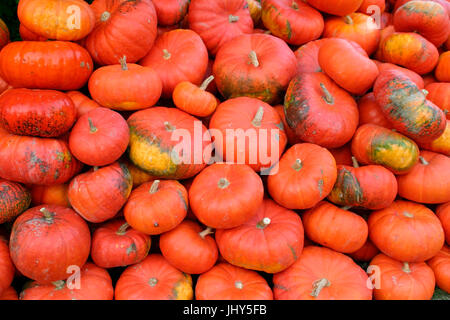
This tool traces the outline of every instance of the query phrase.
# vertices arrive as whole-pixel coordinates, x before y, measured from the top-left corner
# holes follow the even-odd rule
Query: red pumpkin
[[[254,98],[242,97],[230,99],[220,104],[211,118],[209,126],[210,131],[215,143],[215,157],[230,163],[245,164],[249,166],[257,172],[269,169],[273,165],[278,161],[287,143],[287,139],[282,122],[277,111],[268,104]]]
[[[284,271],[274,275],[273,279],[274,285],[274,298],[277,300],[372,300],[372,288],[367,285],[368,276],[351,258],[327,248],[315,246],[309,246],[304,248],[302,255],[299,258],[291,267]]]
[[[75,279],[70,283],[63,280],[56,281],[48,284],[41,284],[38,282],[33,282],[27,286],[20,294],[20,300],[113,300],[114,290],[111,278],[107,270],[101,268],[92,263],[88,262],[80,270],[78,284]]]
[[[191,0],[188,15],[189,27],[198,34],[200,35],[208,50],[214,56],[223,44],[234,38],[243,34],[250,34],[253,30],[253,23],[246,0],[218,0],[214,1],[206,0]]]
[[[120,276],[116,284],[115,291],[115,300],[193,300],[193,295],[192,280],[190,275],[183,273],[171,265],[159,254],[152,254],[141,262],[127,268]]]
[[[132,181],[131,176],[125,164],[118,162],[112,164],[101,168],[96,167],[75,177],[70,183],[68,191],[68,197],[72,207],[79,214],[86,220],[93,223],[99,223],[110,219],[116,215],[125,203],[130,195],[132,187]]]
[[[450,202],[447,203],[443,204],[442,204],[438,206],[436,210],[436,214],[440,220],[445,232],[446,240],[447,244],[450,244]]]
[[[123,111],[138,110],[147,108],[153,106],[159,100],[162,90],[162,83],[156,71],[151,68],[130,63],[126,64],[126,58],[125,56],[120,59],[120,65],[105,66],[95,70],[89,80],[89,91],[93,99],[102,106],[116,110]]]
[[[374,93],[370,92],[362,97],[358,102],[359,114],[359,125],[369,124],[368,123],[383,127],[390,129],[392,128],[392,124],[387,120],[380,107],[376,101]]]
[[[449,51],[442,53],[439,58],[438,63],[435,70],[435,76],[438,81],[443,82],[450,82],[450,51]]]
[[[426,98],[435,104],[441,109],[443,110],[446,115],[447,119],[450,120],[450,83],[442,82],[437,82],[426,85],[425,89],[428,93]]]
[[[445,241],[443,228],[439,220],[433,212],[423,205],[417,203],[401,200],[397,200],[389,207],[378,211],[374,211],[368,218],[369,234],[371,241],[385,254],[398,261],[417,262],[422,262],[429,259],[438,253]]]
[[[70,92],[66,92],[66,93],[72,100],[75,106],[77,113],[77,119],[78,119],[83,115],[93,109],[100,107],[98,103],[84,95],[84,94],[78,91],[68,91]]]
[[[336,165],[347,165],[351,166],[352,164],[351,144],[349,143],[339,148],[329,149],[330,153],[332,154],[335,159],[336,163]]]
[[[9,44],[2,49],[0,53],[0,75],[7,83],[16,88],[67,90],[78,90],[86,84],[93,70],[93,62],[88,52],[82,47],[75,43],[60,41],[17,41]]]
[[[436,255],[431,259],[426,262],[432,269],[434,273],[436,279],[436,283],[438,287],[450,294],[450,249],[448,246],[444,245],[437,255]]]
[[[5,80],[4,82],[3,78],[0,77],[0,96],[8,90],[12,88]]]
[[[4,290],[4,291],[2,295],[0,295],[0,300],[5,301],[12,301],[19,300],[18,297],[18,295],[14,288],[11,286]]]
[[[7,44],[10,42],[10,33],[8,28],[4,21],[0,19],[0,50]]]
[[[31,196],[30,191],[20,184],[15,182],[2,179],[0,179],[0,224],[14,220],[16,217],[26,210],[30,206],[31,200]]]
[[[340,16],[344,16],[352,13],[358,10],[364,0],[336,0],[331,4],[326,0],[307,0],[308,3],[319,10],[330,14]]]
[[[25,27],[34,33],[49,39],[63,40],[68,41],[74,41],[79,40],[85,37],[93,30],[95,23],[95,15],[89,4],[84,1],[76,0],[56,0],[51,1],[33,0],[20,0],[17,10],[17,14],[20,21]]]
[[[72,155],[69,150],[68,143],[63,139],[44,138],[21,136],[10,134],[0,127],[0,177],[10,180],[27,184],[55,185],[67,182],[70,179],[81,169],[81,164]]]
[[[318,58],[318,54],[322,44],[326,42],[326,39],[318,39],[320,40],[311,41],[299,47],[294,53],[297,59],[297,73],[321,72],[322,70],[319,64]]]
[[[21,22],[19,28],[19,33],[22,40],[25,41],[45,41],[49,40],[47,38],[37,34],[26,28]]]
[[[281,0],[266,0],[262,2],[262,15],[261,17],[265,27],[270,30],[272,34],[282,39],[292,45],[301,45],[310,41],[318,39],[322,34],[324,27],[324,20],[320,12],[313,8],[303,1]]]
[[[423,262],[410,263],[397,261],[384,254],[378,254],[371,262],[369,266],[369,274],[374,286],[374,298],[377,300],[430,300],[433,295],[435,287],[435,278],[432,269]]]
[[[73,273],[69,267],[74,266],[82,267],[87,260],[90,252],[91,238],[87,223],[78,215],[72,209],[54,205],[46,205],[31,208],[18,217],[14,222],[9,243],[11,258],[17,269],[25,276],[43,284],[48,284],[55,281],[67,279]]]
[[[152,0],[156,10],[157,15],[158,25],[165,26],[171,26],[176,24],[182,21],[185,17],[188,11],[190,0]]]
[[[124,215],[127,222],[135,229],[143,233],[150,235],[155,235],[163,233],[172,229],[181,223],[186,216],[188,208],[188,194],[184,186],[175,180],[155,180],[152,182],[145,183],[133,190],[124,208]]]
[[[386,71],[392,70],[397,71],[403,74],[416,84],[417,87],[422,90],[425,87],[424,78],[420,76],[420,75],[413,71],[390,63],[382,63],[375,60],[375,64],[376,63],[379,70],[380,74],[384,73]]]
[[[162,234],[160,237],[159,244],[162,255],[166,258],[169,263],[185,273],[192,274],[203,274],[212,268],[216,263],[218,256],[218,251],[216,243],[213,237],[208,234],[214,233],[209,227],[203,228],[196,222],[188,220],[183,220],[178,226],[171,230]]]
[[[70,207],[70,203],[68,199],[68,195],[67,195],[69,184],[57,184],[59,185],[47,186],[35,185],[31,186],[31,201],[34,207],[35,206],[46,204],[58,205],[65,207]]]
[[[423,203],[444,203],[450,201],[450,157],[429,151],[421,151],[420,160],[408,174],[400,176],[398,178],[399,195],[404,198],[413,201]]]
[[[271,289],[264,278],[255,271],[248,270],[225,263],[219,263],[207,272],[199,276],[195,289],[196,300],[273,300],[273,294]]]
[[[240,226],[230,229],[221,229],[216,231],[216,241],[222,256],[230,264],[248,269],[270,273],[276,273],[286,269],[296,261],[301,254],[303,248],[304,236],[302,220],[295,212],[284,208],[280,206],[270,199],[265,199],[260,207],[252,218]]]
[[[287,137],[288,143],[289,145],[293,145],[302,142],[297,137],[295,133],[296,132],[292,130],[287,123],[283,105],[278,105],[273,108],[277,111],[279,115],[282,122],[283,128]]]
[[[267,103],[271,104],[281,101],[284,91],[287,87],[291,78],[295,75],[297,67],[297,61],[293,52],[283,40],[267,34],[252,34],[250,35],[243,35],[235,38],[223,45],[217,54],[213,68],[213,72],[218,89],[222,95],[227,99],[243,96],[251,97],[259,99]]]
[[[157,179],[144,171],[140,169],[133,164],[125,157],[122,158],[122,159],[126,165],[132,177],[133,183],[133,188],[135,188],[146,182],[148,182],[156,180]]]
[[[295,133],[298,138],[303,141],[316,144],[328,148],[338,148],[350,141],[358,126],[358,110],[357,105],[352,96],[342,89],[332,80],[325,74],[319,72],[315,73],[301,73],[292,79],[286,92],[284,105],[287,124]]]
[[[370,261],[380,252],[376,246],[371,242],[369,238],[368,238],[365,244],[358,250],[349,254],[350,257],[356,261],[361,261],[368,262]]]
[[[104,166],[112,163],[119,159],[126,150],[129,142],[129,129],[127,123],[123,117],[118,113],[109,109],[103,108],[95,108],[79,118],[74,127],[72,128],[69,139],[69,146],[72,153],[76,158],[82,162],[91,166]]]
[[[307,209],[313,207],[327,196],[332,189],[337,177],[336,163],[332,154],[326,149],[314,144],[306,143],[297,144],[288,149],[281,158],[278,165],[273,168],[269,175],[267,182],[268,190],[273,199],[278,203],[283,206],[290,209]]]
[[[0,237],[0,295],[1,297],[10,286],[14,278],[15,272],[15,268],[10,256],[10,251],[7,244],[6,240],[2,237]]]
[[[92,236],[92,240],[91,255],[92,259],[96,265],[102,268],[110,268],[126,266],[141,262],[147,255],[151,246],[151,238],[148,236],[131,228],[124,220],[119,218],[108,222],[98,227],[94,232]]]
[[[96,25],[94,29],[87,37],[84,42],[87,49],[96,63],[101,65],[116,64],[121,57],[126,56],[128,63],[134,63],[144,57],[154,44],[157,32],[157,17],[155,8],[151,0],[95,0],[91,5],[96,17]]]
[[[63,93],[53,90],[10,89],[0,97],[0,122],[3,127],[11,133],[21,135],[47,137],[57,137],[62,135],[68,131],[73,125],[76,119],[76,109],[70,97]]]

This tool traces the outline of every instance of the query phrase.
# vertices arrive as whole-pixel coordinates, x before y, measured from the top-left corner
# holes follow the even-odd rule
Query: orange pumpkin
[[[431,259],[426,262],[431,268],[435,274],[436,282],[437,286],[443,290],[450,294],[450,247],[444,245],[437,255],[436,255]]]
[[[438,138],[432,141],[428,142],[420,142],[418,143],[419,145],[422,149],[434,152],[444,154],[442,155],[450,156],[450,120],[448,119],[446,123],[446,128],[443,134]]]
[[[51,204],[58,205],[66,207],[70,207],[70,203],[68,199],[68,191],[69,183],[65,184],[60,184],[51,186],[47,186],[33,185],[30,190],[31,192],[32,204],[35,206],[45,204]]]
[[[446,51],[440,55],[435,71],[435,76],[438,81],[443,82],[450,82],[450,51]]]
[[[446,240],[447,244],[450,244],[450,202],[447,203],[443,204],[442,204],[438,206],[436,210],[436,214],[440,220],[445,232]]]
[[[450,120],[450,83],[444,82],[436,82],[426,85],[425,89],[428,93],[426,97],[444,111],[448,120]]]
[[[336,0],[331,3],[327,0],[307,0],[307,4],[308,3],[319,10],[330,14],[340,16],[344,16],[352,13],[358,10],[364,0]]]

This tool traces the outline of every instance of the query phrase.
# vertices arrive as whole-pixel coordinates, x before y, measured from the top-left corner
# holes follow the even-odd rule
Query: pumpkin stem
[[[422,93],[426,96],[424,97],[428,96],[429,92],[428,90],[424,89],[422,89]]]
[[[333,105],[334,103],[334,99],[330,92],[328,90],[323,83],[320,83],[320,86],[323,92],[324,96],[322,97],[325,101],[328,104]]]
[[[167,121],[165,122],[164,123],[165,129],[170,132],[174,131],[176,128]]]
[[[230,183],[226,178],[223,178],[219,179],[218,183],[218,187],[221,189],[223,189],[227,188],[230,184]]]
[[[254,67],[259,67],[259,63],[257,55],[255,51],[253,49],[249,54],[248,56],[250,60],[250,63],[253,64]]]
[[[119,61],[121,65],[123,71],[127,71],[128,69],[128,67],[126,61],[126,56],[124,55],[123,57],[119,59]]]
[[[264,112],[264,108],[261,106],[260,106],[257,111],[256,115],[255,116],[251,123],[255,127],[260,127],[263,118]]]
[[[154,180],[154,182],[152,184],[149,192],[151,193],[149,194],[153,194],[157,192],[158,191],[159,183],[160,185],[160,180]]]
[[[259,229],[264,229],[271,223],[271,219],[267,217],[264,218],[260,221],[257,223],[256,227]]]
[[[352,206],[344,206],[339,209],[341,209],[346,211],[352,208]]]
[[[411,273],[411,270],[408,262],[403,262],[403,265],[402,270],[406,273]]]
[[[213,229],[209,227],[207,227],[207,228],[199,233],[199,235],[203,240],[207,235],[212,234],[214,233]]]
[[[52,282],[52,283],[55,287],[56,290],[60,290],[64,288],[65,284],[65,281],[63,280],[60,280],[56,281]]]
[[[352,163],[354,168],[358,168],[360,167],[358,162],[356,158],[353,156],[352,157]]]
[[[44,207],[40,209],[40,212],[43,213],[44,217],[47,222],[52,222],[53,220],[53,214],[46,208]]]
[[[298,4],[294,1],[293,0],[291,7],[295,10],[299,10],[299,8]]]
[[[125,235],[126,231],[130,225],[126,222],[122,225],[121,225],[116,233],[118,235]]]
[[[243,289],[243,283],[240,281],[235,281],[235,287],[240,290]]]
[[[239,20],[239,16],[235,16],[231,14],[229,16],[229,22],[231,23],[238,22]]]
[[[420,162],[424,165],[429,165],[429,162],[424,158],[422,157],[424,156],[419,156]]]
[[[99,130],[95,127],[91,118],[88,118],[89,125],[90,129],[90,133],[94,133],[98,131]]]
[[[204,80],[202,84],[201,84],[199,88],[202,90],[206,90],[210,83],[214,80],[214,76],[212,75],[210,76]]]
[[[344,17],[344,22],[347,24],[352,25],[354,23],[352,18],[350,18],[352,17],[348,15]]]
[[[405,211],[404,213],[403,211],[403,215],[408,218],[414,218],[414,215],[410,213]]]
[[[331,284],[328,279],[324,278],[317,280],[313,283],[313,289],[311,293],[311,296],[316,297],[318,297],[321,291],[324,287],[329,287]]]
[[[171,58],[171,54],[167,49],[163,49],[163,57],[165,60],[169,60]]]
[[[153,287],[158,283],[158,279],[157,279],[153,277],[151,278],[150,278],[148,282],[151,287]]]
[[[292,167],[294,170],[299,171],[300,171],[300,170],[303,166],[302,161],[300,159],[296,159],[296,160],[293,166]]]
[[[108,11],[104,11],[101,15],[100,21],[101,20],[103,22],[107,21],[107,19],[108,21],[111,15]]]

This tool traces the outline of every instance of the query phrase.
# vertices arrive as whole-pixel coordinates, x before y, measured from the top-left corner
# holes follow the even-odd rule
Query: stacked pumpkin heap
[[[327,1],[323,0],[93,0],[20,0],[17,11],[22,41],[9,43],[8,29],[0,22],[0,295],[1,299],[273,299],[431,299],[435,291],[450,293],[450,51],[450,1],[366,0]],[[227,137],[228,129],[254,132],[256,144],[238,145],[238,136]],[[186,133],[182,151],[174,134]],[[213,163],[218,156],[225,163]],[[211,142],[214,136],[214,158]]]

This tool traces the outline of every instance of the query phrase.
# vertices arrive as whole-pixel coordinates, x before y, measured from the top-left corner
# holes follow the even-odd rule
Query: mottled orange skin
[[[12,181],[5,180],[0,178],[0,224],[10,221],[14,219],[23,212],[30,206],[31,200],[31,196],[30,191],[20,184]]]
[[[165,26],[171,26],[176,24],[182,21],[185,17],[188,11],[190,0],[152,0],[155,7],[156,13],[157,13],[158,25]]]
[[[435,76],[438,81],[443,82],[450,82],[450,51],[446,51],[440,55],[438,63],[435,70]]]
[[[444,245],[437,255],[436,255],[431,259],[426,262],[432,268],[435,275],[436,281],[436,285],[443,290],[450,294],[450,247],[445,245]]]
[[[382,63],[375,60],[374,62],[376,63],[378,68],[380,72],[380,74],[386,71],[392,70],[397,71],[401,73],[410,78],[410,80],[414,82],[419,89],[423,89],[425,87],[425,83],[424,78],[420,76],[420,75],[413,71],[399,66],[391,63]]]
[[[419,142],[419,144],[420,148],[442,154],[450,157],[450,120],[447,120],[446,128],[443,134],[438,138],[430,142],[426,142],[426,143]]]
[[[121,160],[125,163],[129,170],[132,177],[133,183],[133,189],[137,187],[146,182],[149,182],[155,180],[156,178],[151,175],[140,169],[131,162],[129,161],[127,157],[123,157]]]

